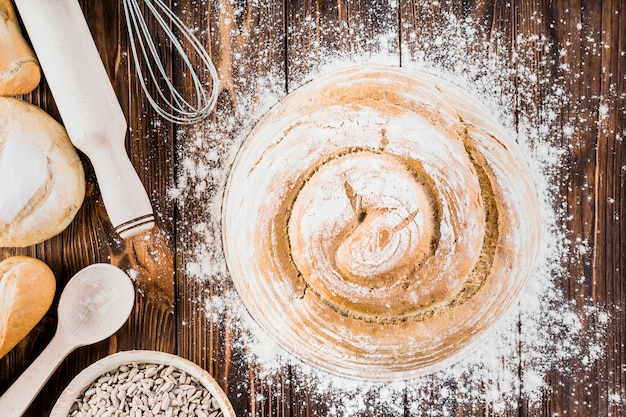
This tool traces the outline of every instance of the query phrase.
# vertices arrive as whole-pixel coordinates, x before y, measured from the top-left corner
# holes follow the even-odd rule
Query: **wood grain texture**
[[[283,0],[261,1],[225,0],[182,0],[169,2],[209,51],[218,69],[221,86],[217,110],[201,125],[181,127],[161,121],[148,104],[136,78],[120,1],[79,1],[130,126],[126,147],[154,206],[158,221],[155,230],[125,241],[116,237],[109,223],[91,165],[82,154],[88,181],[85,203],[72,224],[61,235],[29,248],[0,248],[0,259],[19,254],[34,256],[47,262],[57,277],[59,292],[74,273],[93,262],[114,263],[130,273],[136,284],[137,303],[127,324],[113,338],[70,354],[35,401],[25,416],[46,416],[64,387],[81,369],[108,354],[127,349],[154,349],[178,354],[205,367],[225,389],[238,416],[328,416],[338,399],[315,390],[320,381],[310,380],[297,366],[287,366],[267,377],[255,362],[232,310],[220,308],[222,298],[234,290],[226,270],[212,270],[209,279],[197,279],[192,265],[198,254],[209,252],[217,259],[206,259],[208,265],[220,264],[220,230],[199,231],[219,214],[219,206],[208,204],[181,204],[170,196],[184,176],[205,201],[218,201],[223,181],[191,176],[187,170],[189,152],[211,154],[204,167],[227,175],[232,153],[267,99],[278,100],[318,74],[330,61],[361,62],[387,60],[387,64],[408,66],[427,61],[453,74],[467,71],[471,57],[500,58],[498,65],[511,71],[493,91],[496,100],[507,104],[517,128],[552,120],[544,136],[563,153],[554,208],[559,214],[559,227],[566,231],[564,276],[557,282],[582,319],[582,332],[597,338],[598,358],[589,366],[584,355],[570,359],[564,367],[550,371],[545,397],[537,403],[524,396],[520,385],[517,401],[502,406],[495,401],[475,403],[468,398],[488,391],[489,383],[466,387],[466,397],[450,398],[441,393],[473,383],[469,374],[452,381],[430,380],[421,391],[407,390],[396,413],[377,412],[378,391],[372,391],[365,401],[371,408],[359,415],[427,415],[428,410],[448,410],[450,416],[620,416],[626,414],[626,212],[626,151],[626,2],[622,0],[393,0]],[[6,389],[49,342],[56,326],[58,294],[52,309],[26,339],[0,361],[0,393]],[[173,79],[180,90],[188,93],[192,84],[182,75],[182,63],[163,42],[160,46]],[[38,105],[60,120],[45,78],[38,89],[22,98]],[[519,322],[519,352],[501,367],[524,375],[524,323]],[[451,31],[451,20],[476,22],[480,37]],[[569,99],[557,107],[553,101],[555,85]],[[478,81],[484,74],[463,74]],[[546,113],[548,103],[555,113]],[[207,244],[218,248],[208,252]]]

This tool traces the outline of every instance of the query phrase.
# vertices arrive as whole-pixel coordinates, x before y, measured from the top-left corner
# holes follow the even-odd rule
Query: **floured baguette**
[[[0,263],[0,358],[6,354],[30,332],[46,313],[52,304],[56,288],[56,281],[53,273],[45,263],[37,259],[24,256],[15,256],[6,259]]]
[[[18,21],[10,0],[0,0],[0,96],[10,96],[29,93],[36,88],[40,81],[40,67],[33,51],[22,36],[19,26]]]
[[[82,164],[63,127],[40,108],[18,99],[0,97],[0,247],[22,247],[36,244],[48,239],[63,231],[71,222],[82,203],[85,192],[85,182]]]

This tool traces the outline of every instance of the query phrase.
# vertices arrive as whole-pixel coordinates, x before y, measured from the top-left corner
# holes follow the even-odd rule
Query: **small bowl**
[[[139,364],[153,364],[171,366],[178,369],[195,378],[210,394],[217,402],[223,417],[236,417],[233,408],[226,395],[214,378],[205,370],[194,363],[181,357],[163,352],[144,350],[135,350],[116,353],[99,360],[86,368],[75,377],[61,394],[50,413],[50,417],[67,417],[75,401],[83,396],[87,388],[101,376],[124,365],[129,365],[133,362]]]

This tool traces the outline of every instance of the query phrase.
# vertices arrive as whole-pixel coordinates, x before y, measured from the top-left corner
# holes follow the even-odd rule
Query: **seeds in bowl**
[[[217,401],[211,394],[196,378],[173,366],[158,364],[133,362],[121,366],[100,376],[89,385],[71,407],[68,417],[205,417],[222,417],[223,413]]]

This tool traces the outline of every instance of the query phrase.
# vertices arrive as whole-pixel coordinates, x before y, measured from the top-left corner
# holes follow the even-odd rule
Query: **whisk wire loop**
[[[146,65],[150,78],[156,86],[159,79],[166,80],[168,76],[159,55],[155,45],[151,40],[151,35],[144,21],[137,18],[141,12],[138,3],[131,4],[134,10],[133,19],[133,27],[135,30],[135,37],[131,38],[131,48],[138,73],[140,82],[145,91],[147,87],[142,70],[142,65],[136,52],[137,48],[135,38],[147,63],[151,62],[146,58],[150,56],[155,64],[158,74],[155,74],[154,67],[150,65]],[[187,117],[190,115],[186,109],[192,108],[192,105],[185,101],[171,83],[165,83],[165,87],[170,94],[173,102],[169,101],[168,97],[162,89],[158,88],[157,93],[162,101],[167,104],[172,108],[178,106],[179,112]],[[159,107],[157,103],[150,94],[146,91],[147,99],[153,107]],[[162,18],[152,9],[155,18],[161,25],[165,24]],[[197,97],[198,102],[202,98],[206,97],[204,90],[201,90],[202,95]],[[161,110],[157,108],[157,111]]]
[[[143,0],[143,3],[152,16],[159,29],[166,37],[177,57],[181,59],[184,68],[183,75],[190,75],[195,102],[188,101],[176,88],[168,73],[142,11],[138,0],[123,0],[126,25],[128,29],[130,46],[136,71],[142,89],[146,95],[147,100],[160,116],[173,123],[182,124],[191,124],[199,122],[210,114],[216,105],[219,86],[217,72],[207,51],[195,35],[169,7],[163,0]],[[191,48],[210,77],[211,91],[207,92],[206,85],[195,69],[182,41],[188,42]],[[147,83],[152,84],[156,89],[156,97],[151,94]],[[178,39],[177,32],[184,39]],[[146,69],[145,73],[142,68],[145,63]]]

